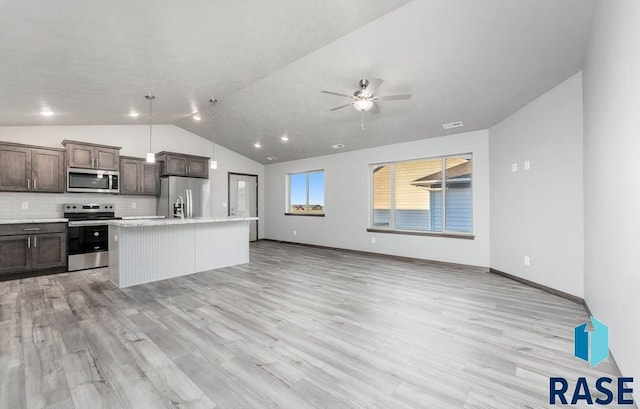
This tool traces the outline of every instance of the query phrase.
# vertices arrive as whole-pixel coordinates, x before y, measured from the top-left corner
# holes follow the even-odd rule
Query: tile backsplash
[[[63,217],[63,203],[111,203],[115,204],[116,216],[122,217],[131,216],[145,216],[156,215],[157,209],[157,198],[146,196],[122,196],[106,194],[80,193],[53,194],[41,193],[24,193],[0,192],[0,220],[51,218],[58,218]],[[22,209],[22,203],[27,203],[27,209]]]

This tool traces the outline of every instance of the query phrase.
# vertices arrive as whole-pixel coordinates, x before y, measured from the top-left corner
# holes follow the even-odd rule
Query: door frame
[[[230,192],[231,187],[230,180],[232,175],[241,176],[247,176],[256,178],[256,190],[255,194],[256,200],[256,217],[259,217],[259,194],[258,196],[259,188],[259,177],[257,174],[253,174],[233,172],[227,172],[228,175],[227,180],[227,191],[228,195],[227,206],[227,215],[230,216],[230,212],[231,208],[230,205]],[[260,240],[259,239],[259,220],[256,221],[256,241]]]

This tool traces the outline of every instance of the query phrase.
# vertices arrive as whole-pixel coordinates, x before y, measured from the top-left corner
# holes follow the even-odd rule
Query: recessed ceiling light
[[[261,148],[261,144],[258,142],[254,144],[254,147],[257,148]]]
[[[462,121],[455,121],[457,122],[447,123],[442,125],[444,129],[450,129],[464,126]]]
[[[40,113],[42,116],[49,117],[54,115],[54,113],[48,109],[43,109]]]
[[[336,144],[330,146],[334,149],[340,149],[345,147],[345,145],[340,143],[341,144]]]
[[[194,114],[193,117],[194,120],[199,121],[201,120],[201,118],[198,114]]]
[[[267,156],[267,160],[272,161],[277,159],[276,157],[272,156],[268,157]]]
[[[287,135],[283,135],[281,138],[281,140],[285,142],[289,141],[289,139]]]
[[[135,111],[131,111],[129,114],[130,117],[134,117],[134,118],[139,116],[139,113]]]

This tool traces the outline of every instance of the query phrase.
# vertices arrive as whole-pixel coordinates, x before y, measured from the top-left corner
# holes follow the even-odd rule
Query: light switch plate
[[[137,203],[136,202],[132,202],[131,204],[131,208],[135,209],[137,207]]]
[[[530,266],[530,257],[528,256],[524,256],[524,263],[526,266]]]
[[[530,170],[531,166],[531,164],[529,160],[525,161],[524,162],[524,170]]]
[[[517,172],[518,168],[518,167],[517,163],[512,163],[512,172]]]
[[[21,205],[21,209],[25,210],[28,209],[28,202],[22,202]]]

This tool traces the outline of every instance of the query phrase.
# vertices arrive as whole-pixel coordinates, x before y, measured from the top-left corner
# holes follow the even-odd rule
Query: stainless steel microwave
[[[83,192],[106,193],[119,193],[119,171],[111,171],[88,169],[68,168],[67,173],[67,192]]]

